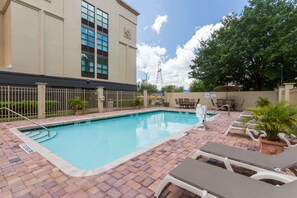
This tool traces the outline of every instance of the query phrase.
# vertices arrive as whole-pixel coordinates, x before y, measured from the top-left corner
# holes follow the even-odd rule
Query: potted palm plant
[[[141,98],[137,97],[135,97],[134,100],[134,104],[137,109],[140,109],[140,105],[142,101]]]
[[[81,98],[77,96],[72,98],[71,98],[69,102],[71,108],[73,108],[75,112],[75,115],[82,115],[83,113],[83,109],[86,107],[87,103],[87,102],[80,99]]]
[[[252,113],[252,117],[246,119],[245,122],[252,119],[256,120],[256,129],[263,131],[267,134],[266,138],[262,138],[260,141],[261,143],[260,152],[268,154],[274,154],[282,152],[285,144],[281,142],[278,136],[279,133],[285,132],[290,135],[291,134],[297,134],[296,128],[297,122],[297,111],[296,107],[288,106],[286,102],[282,101],[275,104],[270,103],[266,105],[259,107],[251,109]]]

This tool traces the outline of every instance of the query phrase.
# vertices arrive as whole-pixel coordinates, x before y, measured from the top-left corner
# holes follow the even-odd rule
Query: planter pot
[[[76,117],[77,116],[83,115],[83,110],[76,110],[75,113]]]
[[[271,141],[264,139],[261,138],[260,141],[261,145],[260,148],[260,152],[264,154],[273,155],[275,155],[284,151],[284,149],[285,143],[281,142],[277,142]]]
[[[163,105],[164,103],[164,107],[169,107],[169,102],[164,102]]]

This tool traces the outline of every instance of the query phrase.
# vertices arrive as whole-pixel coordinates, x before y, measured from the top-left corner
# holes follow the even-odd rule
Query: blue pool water
[[[50,128],[51,131],[58,132],[58,135],[54,138],[41,144],[78,168],[84,170],[88,170],[97,168],[115,160],[125,156],[142,148],[147,147],[175,133],[195,125],[197,122],[196,114],[175,112],[158,111],[156,112],[146,113],[108,119],[100,120],[78,124],[67,125]]]

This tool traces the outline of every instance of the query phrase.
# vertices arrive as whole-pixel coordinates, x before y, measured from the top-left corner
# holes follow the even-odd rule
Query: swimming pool
[[[44,142],[40,143],[41,144],[52,152],[59,156],[81,170],[90,170],[98,168],[141,149],[148,147],[163,139],[186,129],[187,130],[197,123],[197,119],[194,113],[189,113],[162,111],[154,111],[156,112],[142,113],[112,118],[96,120],[53,127],[50,128],[50,131],[54,131],[58,133],[56,137]]]

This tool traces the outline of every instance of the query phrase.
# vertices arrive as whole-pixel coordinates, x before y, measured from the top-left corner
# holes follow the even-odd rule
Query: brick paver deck
[[[185,136],[177,140],[171,140],[156,147],[110,170],[94,176],[82,177],[72,177],[65,174],[37,153],[26,154],[18,145],[23,142],[9,131],[10,128],[18,126],[25,126],[30,123],[23,121],[8,123],[0,123],[0,198],[17,197],[27,198],[34,197],[43,198],[52,197],[56,198],[61,197],[65,198],[70,197],[80,198],[89,197],[109,197],[113,198],[120,197],[135,197],[139,198],[144,197],[152,197],[158,185],[163,178],[170,170],[178,165],[184,158],[192,156],[197,148],[209,141],[213,141],[233,146],[258,150],[258,143],[252,142],[249,138],[234,134],[227,136],[223,135],[229,124],[239,116],[239,112],[232,112],[229,118],[225,112],[221,112],[215,120],[207,124],[208,129],[204,132],[192,130]],[[171,184],[163,193],[167,197],[196,197],[191,193]],[[41,123],[47,123],[65,120],[77,119],[79,117],[71,116],[67,117],[51,118],[37,121]],[[117,114],[119,112],[108,112],[110,113],[86,115],[81,117],[92,117]]]

